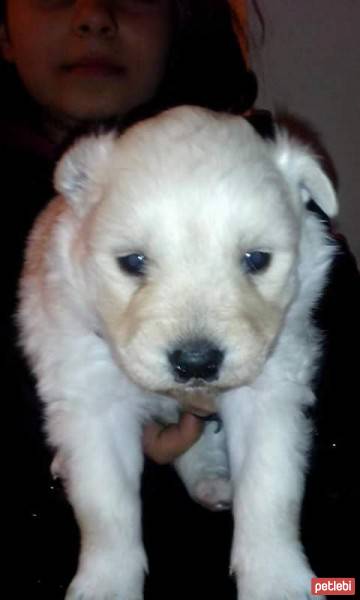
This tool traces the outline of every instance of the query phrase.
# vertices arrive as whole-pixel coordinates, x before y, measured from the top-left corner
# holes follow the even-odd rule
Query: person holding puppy
[[[77,128],[116,117],[120,121],[134,109],[151,101],[160,108],[183,102],[209,102],[210,106],[226,109],[235,101],[239,112],[251,105],[255,91],[255,82],[251,74],[247,73],[233,34],[229,41],[217,23],[216,28],[228,46],[225,50],[239,74],[239,82],[236,87],[219,72],[217,85],[222,88],[221,94],[213,87],[210,63],[197,82],[197,72],[187,73],[191,48],[180,43],[182,49],[175,50],[173,40],[185,29],[195,38],[204,12],[186,2],[173,3],[166,0],[157,1],[122,0],[118,2],[61,2],[35,3],[12,0],[2,3],[2,54],[9,66],[7,77],[13,89],[8,91],[5,98],[6,123],[2,124],[2,134],[5,145],[9,140],[11,149],[17,151],[19,135],[31,147],[44,151],[42,170],[45,166],[51,171],[58,146]],[[201,423],[190,415],[184,415],[178,427],[163,432],[154,424],[146,430],[144,440],[145,450],[159,462],[169,461],[171,457],[197,438],[201,431]],[[224,31],[228,17],[228,9],[223,2],[216,2],[208,12],[209,27],[214,27],[216,14],[225,15]],[[52,179],[43,177],[42,181],[46,186]],[[45,190],[44,196],[51,197],[51,190]],[[26,231],[33,216],[25,224]],[[209,38],[207,52],[211,51]],[[215,100],[207,99],[210,93]]]
[[[246,67],[234,32],[229,4],[222,0],[7,0],[1,3],[1,32],[3,95],[2,102],[1,151],[5,222],[11,233],[11,240],[6,242],[6,318],[15,311],[15,288],[22,262],[25,238],[34,218],[52,196],[52,173],[54,164],[68,138],[82,128],[115,122],[120,126],[153,112],[179,104],[195,104],[242,114],[253,105],[256,94],[256,80]],[[318,439],[304,512],[304,535],[310,537],[315,518],[323,536],[327,529],[324,515],[336,524],[332,534],[339,545],[347,544],[346,525],[351,526],[351,509],[355,491],[338,480],[349,481],[355,445],[355,361],[352,351],[346,352],[348,334],[360,333],[357,304],[360,298],[360,283],[354,262],[342,241],[326,297],[320,305],[317,317],[328,335],[323,367],[316,383],[319,403],[315,416],[318,427]],[[10,417],[15,436],[14,465],[21,474],[23,532],[28,542],[26,589],[38,597],[60,598],[75,567],[76,528],[67,506],[49,478],[50,455],[41,437],[41,418],[32,379],[14,343],[16,332],[8,319],[4,330],[7,347],[6,372],[12,412]],[[235,590],[226,576],[232,521],[227,513],[211,515],[190,502],[168,467],[160,468],[150,460],[144,472],[144,532],[152,573],[145,597],[160,597],[165,588],[164,578],[177,583],[171,597],[190,596],[231,597]],[[201,434],[202,422],[191,415],[184,415],[177,427],[163,430],[156,424],[149,425],[144,434],[144,450],[155,462],[166,463],[188,448]],[[309,553],[319,573],[338,568],[334,575],[351,567],[349,552],[320,558],[324,546],[312,541]],[[48,549],[59,546],[59,558],[66,547],[71,555],[66,565],[48,556]],[[202,590],[188,590],[192,572],[204,570]],[[340,403],[342,412],[353,416],[347,430],[335,407]],[[271,123],[265,119],[260,128],[271,134]],[[163,556],[165,544],[172,547],[171,556]]]

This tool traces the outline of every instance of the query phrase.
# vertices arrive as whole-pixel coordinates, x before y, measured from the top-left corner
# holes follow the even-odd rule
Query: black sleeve
[[[318,401],[313,414],[315,429],[314,443],[303,514],[303,527],[304,541],[315,570],[320,576],[335,577],[352,577],[360,575],[356,544],[359,538],[359,513],[360,499],[358,480],[360,447],[359,438],[360,410],[359,375],[360,305],[360,277],[356,263],[344,239],[338,238],[338,251],[330,273],[328,284],[314,316],[318,326],[325,336],[321,366],[314,386]]]

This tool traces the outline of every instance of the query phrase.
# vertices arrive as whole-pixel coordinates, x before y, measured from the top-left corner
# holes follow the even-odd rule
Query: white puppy
[[[301,546],[298,528],[310,431],[302,410],[314,400],[310,387],[319,348],[319,336],[311,322],[311,312],[320,295],[334,250],[320,221],[304,206],[311,196],[330,217],[336,213],[336,198],[331,184],[309,151],[280,131],[275,141],[264,141],[244,119],[183,106],[130,128],[121,137],[113,133],[81,139],[59,162],[54,181],[59,194],[41,214],[30,237],[20,291],[19,321],[22,333],[22,343],[38,381],[38,391],[44,404],[47,437],[56,452],[53,468],[61,474],[83,536],[78,571],[65,597],[69,600],[141,600],[146,562],[141,540],[139,487],[142,468],[141,428],[151,416],[166,422],[177,420],[180,409],[205,416],[218,411],[224,424],[220,433],[210,421],[200,441],[175,464],[191,496],[216,510],[232,502],[235,524],[231,569],[237,578],[239,600],[304,600],[310,597],[312,573]]]

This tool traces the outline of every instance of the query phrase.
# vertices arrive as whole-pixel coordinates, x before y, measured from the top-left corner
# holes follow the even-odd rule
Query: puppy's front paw
[[[143,586],[142,582],[140,585],[134,582],[132,586],[126,584],[122,581],[115,581],[112,577],[109,581],[102,576],[94,576],[94,574],[80,572],[76,575],[66,593],[65,600],[143,600],[143,594],[142,592]]]
[[[66,594],[65,600],[143,600],[143,594],[144,574],[146,566],[144,557],[127,556],[126,552],[121,556],[117,555],[117,557],[101,555],[86,557],[70,585]]]
[[[289,555],[284,554],[282,559],[279,558],[279,554],[275,549],[274,553],[269,552],[266,560],[264,556],[260,560],[254,557],[252,566],[246,561],[236,565],[233,562],[233,571],[237,574],[238,600],[310,600],[314,598],[311,593],[311,580],[315,576],[308,566],[302,553],[295,553],[290,551]],[[324,596],[316,596],[316,599],[325,600]]]
[[[228,509],[231,507],[232,499],[232,486],[230,480],[224,477],[213,475],[198,481],[194,487],[194,496],[195,500],[207,508],[214,511],[219,511]]]
[[[326,600],[324,596],[313,596],[311,593],[311,579],[312,575],[302,580],[300,578],[290,581],[280,581],[276,584],[271,585],[260,583],[260,579],[252,580],[238,580],[238,600],[310,600],[314,599]]]

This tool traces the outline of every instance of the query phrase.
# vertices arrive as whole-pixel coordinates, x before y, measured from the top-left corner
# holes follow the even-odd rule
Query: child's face
[[[124,115],[131,109],[152,97],[162,77],[170,41],[172,25],[170,0],[7,0],[7,26],[2,28],[2,51],[5,58],[15,64],[19,74],[29,93],[54,116],[78,120],[100,119],[116,115]]]

